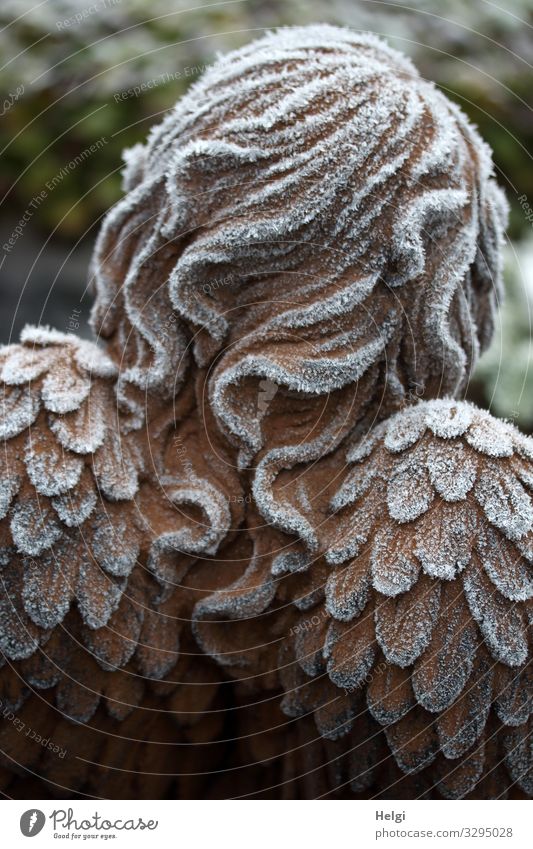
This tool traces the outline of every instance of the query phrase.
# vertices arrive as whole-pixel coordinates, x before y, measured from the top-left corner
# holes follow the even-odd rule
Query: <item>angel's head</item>
[[[131,399],[146,391],[175,397],[188,371],[205,370],[206,395],[221,432],[239,449],[243,466],[263,448],[279,444],[279,415],[290,410],[297,443],[351,429],[367,411],[385,416],[414,396],[461,395],[478,353],[491,339],[494,307],[500,292],[500,256],[507,205],[494,179],[489,150],[458,107],[418,74],[411,62],[373,36],[324,25],[279,30],[217,60],[142,144],[126,152],[125,197],[107,214],[92,263],[97,299],[93,316],[94,331],[106,338],[122,364],[121,393]],[[298,429],[298,410],[305,425]]]

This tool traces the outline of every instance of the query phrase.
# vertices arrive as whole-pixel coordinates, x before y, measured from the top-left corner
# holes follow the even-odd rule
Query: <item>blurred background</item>
[[[469,390],[470,398],[533,433],[533,356],[531,324],[533,297],[533,124],[531,107],[533,86],[533,0],[449,0],[412,0],[412,4],[386,0],[232,0],[194,5],[194,0],[3,0],[0,9],[1,84],[0,259],[0,343],[14,341],[25,322],[49,323],[61,330],[89,334],[87,323],[92,299],[86,289],[88,259],[101,216],[120,195],[121,149],[143,140],[151,124],[160,119],[218,52],[238,47],[275,26],[326,21],[380,34],[393,46],[410,55],[424,76],[434,80],[472,119],[492,148],[498,176],[512,207],[506,252],[506,298],[493,345],[480,361]]]

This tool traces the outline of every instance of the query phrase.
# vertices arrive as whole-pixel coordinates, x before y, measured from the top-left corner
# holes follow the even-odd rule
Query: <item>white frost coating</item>
[[[70,336],[40,328],[27,328],[23,334],[23,344],[0,351],[0,362],[12,385],[5,383],[0,427],[7,438],[0,473],[0,519],[6,519],[2,532],[14,545],[2,550],[3,581],[9,584],[9,599],[15,606],[11,614],[0,608],[0,629],[6,628],[0,644],[9,658],[19,660],[32,656],[40,641],[46,640],[69,611],[76,592],[82,621],[90,628],[102,628],[118,606],[125,584],[111,580],[96,562],[87,562],[84,558],[97,553],[103,566],[116,574],[131,573],[139,548],[130,518],[122,515],[114,536],[106,538],[100,527],[110,505],[103,504],[93,525],[77,530],[95,511],[104,490],[115,497],[131,497],[137,489],[137,474],[126,436],[121,446],[118,436],[108,439],[103,451],[104,436],[120,429],[122,422],[112,382],[117,372],[116,365],[93,345]],[[60,684],[56,693],[56,705],[69,701]],[[67,639],[60,650],[66,653],[61,662],[70,663]],[[90,459],[98,467],[97,481],[90,472]],[[31,664],[42,667],[43,661],[35,656]],[[79,454],[93,454],[88,459]]]
[[[81,404],[89,396],[91,385],[90,380],[76,373],[67,366],[62,368],[57,368],[50,372],[43,382],[41,395],[45,408],[51,412],[61,414],[77,410]]]
[[[362,457],[348,473],[331,503],[338,511],[339,525],[336,532],[343,544],[331,545],[325,553],[326,560],[333,564],[341,563],[358,552],[367,539],[373,547],[371,571],[374,588],[388,596],[410,591],[418,573],[413,557],[420,562],[425,573],[435,579],[451,581],[470,567],[472,551],[475,545],[491,580],[508,600],[523,601],[530,597],[533,578],[525,561],[533,559],[533,505],[531,497],[519,480],[528,478],[529,465],[513,452],[525,453],[520,448],[523,439],[512,425],[496,421],[469,403],[446,400],[420,403],[399,413],[365,436],[365,443],[372,445],[372,456]],[[399,525],[388,525],[383,518],[384,499],[375,483],[388,480],[386,503],[389,514]],[[374,515],[378,530],[373,533],[369,515]],[[443,414],[442,423],[438,425],[440,410]]]
[[[211,404],[215,413],[225,429],[256,454],[262,446],[261,433],[256,422],[253,428],[247,419],[242,416],[242,411],[233,411],[226,401],[228,389],[236,386],[246,378],[253,377],[266,379],[278,385],[283,385],[294,391],[309,393],[324,394],[351,383],[356,383],[375,361],[378,354],[384,350],[389,335],[386,326],[381,329],[381,335],[356,351],[349,351],[341,357],[308,358],[302,357],[295,368],[269,361],[263,354],[256,356],[246,355],[234,366],[228,367],[215,382],[211,395]]]
[[[409,408],[396,414],[388,420],[384,442],[385,447],[390,451],[396,453],[400,453],[416,444],[421,439],[425,432],[427,427],[425,417],[421,415],[417,408]],[[350,463],[354,461],[353,454],[346,457]]]
[[[25,451],[25,464],[29,479],[39,494],[47,496],[57,496],[65,493],[76,486],[80,479],[83,468],[83,461],[77,456],[68,454],[42,431],[34,429],[30,433],[26,442]]]
[[[524,488],[516,478],[492,462],[486,466],[480,475],[475,487],[475,497],[484,510],[488,520],[505,534],[510,540],[519,540],[533,528],[533,505],[530,497]]]
[[[445,720],[438,722],[438,735],[442,752],[446,758],[451,759],[459,758],[467,753],[477,741],[485,728],[491,705],[494,662],[483,652],[478,650],[473,662],[473,671],[469,682],[462,697],[459,708],[454,711],[454,722],[448,724]],[[469,759],[465,762],[470,766]]]
[[[41,556],[38,562],[32,559],[24,558],[24,583],[22,597],[25,610],[34,623],[44,629],[52,629],[61,623],[69,609],[71,601],[74,596],[76,564],[68,550],[68,546],[63,546],[61,550],[57,547]]]
[[[426,419],[427,425],[435,435],[447,439],[462,436],[469,426],[472,420],[472,413],[469,405],[446,399],[429,402],[427,406]]]
[[[16,502],[12,510],[10,525],[13,541],[18,550],[22,553],[32,556],[39,556],[62,537],[62,531],[52,509],[47,506],[45,499],[31,498],[26,498],[22,501]]]
[[[4,385],[0,405],[0,439],[11,439],[33,424],[39,411],[39,399],[26,387],[16,387],[9,389]]]
[[[76,362],[80,369],[89,376],[93,378],[98,377],[105,379],[115,379],[118,375],[118,370],[117,366],[109,356],[103,350],[93,343],[83,340],[77,340],[77,344],[74,356]]]
[[[451,596],[452,601],[441,613],[438,626],[428,649],[416,662],[412,679],[414,693],[420,705],[431,712],[439,713],[450,707],[463,690],[471,674],[476,647],[477,629],[468,615],[464,601],[459,597],[457,592]]]
[[[372,531],[382,512],[385,499],[385,486],[382,481],[378,480],[356,510],[347,511],[349,517],[346,526],[344,523],[336,534],[334,544],[330,545],[325,553],[325,560],[331,564],[340,564],[356,556],[369,538]]]
[[[444,391],[455,392],[464,385],[477,350],[487,345],[491,332],[492,290],[500,287],[500,248],[507,204],[493,178],[489,151],[463,115],[402,56],[375,37],[325,25],[282,29],[217,60],[158,127],[153,128],[146,144],[126,151],[124,177],[128,194],[110,211],[98,239],[92,263],[97,300],[92,320],[99,336],[129,340],[135,363],[120,376],[120,397],[126,400],[130,385],[163,393],[180,390],[186,331],[204,329],[192,349],[198,365],[205,366],[230,336],[232,342],[212,376],[210,395],[220,423],[249,453],[261,446],[260,416],[248,414],[239,392],[225,391],[251,376],[319,394],[352,385],[374,364],[387,362],[387,392],[399,402],[412,386],[439,380]],[[405,329],[399,313],[417,315],[417,364],[403,361],[399,341]],[[171,312],[179,318],[170,330],[162,323]],[[241,305],[246,305],[247,329],[239,325]],[[417,286],[404,293],[404,285],[417,278]],[[358,337],[355,330],[367,322],[368,330]]]
[[[347,461],[355,463],[362,461],[371,454],[378,441],[376,437],[367,435],[357,442],[349,451],[346,456]]]
[[[521,465],[518,469],[518,476],[522,483],[531,491],[533,491],[533,468],[530,466],[525,466]]]
[[[408,550],[404,550],[405,544],[402,533],[394,526],[386,525],[380,528],[374,537],[371,558],[371,566],[372,582],[375,589],[385,595],[392,597],[408,591],[417,582],[420,571],[420,565],[412,553]]]
[[[257,466],[254,477],[253,490],[254,499],[262,515],[273,525],[288,533],[296,534],[306,545],[310,551],[315,551],[318,543],[315,531],[307,518],[290,504],[276,500],[273,490],[273,485],[280,470],[284,468],[290,468],[302,461],[311,461],[325,455],[335,447],[340,437],[342,422],[342,411],[338,418],[334,420],[331,427],[332,435],[327,430],[311,441],[304,442],[301,446],[292,446],[267,452]]]
[[[374,469],[365,467],[361,468],[356,466],[348,475],[341,487],[335,495],[331,502],[331,510],[336,511],[341,509],[365,496],[369,490],[376,473]]]
[[[77,489],[52,499],[51,503],[61,521],[68,527],[76,527],[80,525],[91,516],[97,504],[98,498],[95,489],[91,488]]]
[[[132,500],[138,489],[138,479],[137,470],[126,440],[121,440],[120,435],[114,430],[108,429],[107,438],[93,456],[92,461],[93,472],[100,490],[110,501]]]
[[[420,561],[425,573],[432,577],[444,580],[453,580],[470,562],[473,540],[477,530],[472,509],[464,506],[461,511],[456,508],[440,509],[435,509],[427,521],[417,530],[415,554]]]
[[[125,518],[112,519],[104,514],[100,518],[92,536],[92,552],[96,560],[109,574],[119,577],[127,577],[131,572],[136,564],[139,553],[140,547]]]
[[[533,462],[533,438],[524,436],[515,429],[515,445],[518,451],[522,456],[528,460]]]
[[[34,350],[18,345],[7,348],[7,355],[0,373],[0,379],[9,385],[20,385],[37,379],[47,370],[56,356],[55,350]]]
[[[50,429],[64,448],[79,454],[90,454],[95,452],[103,445],[106,432],[105,412],[99,404],[92,404],[89,399],[81,408],[63,416],[49,415],[48,422]]]
[[[174,552],[196,554],[215,554],[220,544],[226,536],[231,525],[231,512],[226,498],[211,482],[192,474],[187,484],[168,489],[168,498],[177,506],[191,504],[199,508],[205,516],[205,521],[191,526],[186,525],[174,531],[167,531],[155,538],[152,542],[147,566],[157,575],[161,554]]]
[[[20,598],[21,571],[19,563],[11,573],[6,574],[0,573],[0,650],[4,656],[13,661],[22,660],[31,656],[38,646],[37,629],[28,618],[23,609]]]
[[[517,549],[524,558],[531,564],[533,564],[533,534],[531,531],[519,540],[515,540],[514,543]]]
[[[466,192],[460,189],[433,189],[427,193],[423,193],[413,201],[409,207],[406,215],[398,216],[394,233],[394,241],[397,246],[401,246],[401,253],[403,265],[403,273],[395,276],[390,283],[395,286],[401,285],[409,279],[415,279],[423,273],[426,259],[425,246],[425,234],[426,224],[437,215],[445,220],[449,216],[451,222],[462,217],[462,208],[466,206],[468,199]],[[473,253],[476,246],[472,244],[470,249]]]
[[[404,689],[399,699],[375,708],[400,767],[410,772],[429,764],[440,744],[447,757],[466,751],[482,730],[490,704],[490,678],[479,685],[477,632],[462,593],[462,576],[472,611],[494,656],[516,665],[524,661],[526,603],[533,591],[530,569],[514,548],[533,556],[533,508],[528,493],[533,447],[513,429],[450,397],[405,409],[357,440],[374,415],[387,415],[410,401],[413,392],[460,394],[477,354],[490,338],[505,206],[493,179],[488,151],[462,115],[404,59],[375,38],[320,26],[281,31],[220,60],[141,146],[127,153],[124,180],[128,196],[110,212],[98,241],[93,264],[97,299],[93,320],[121,367],[94,346],[43,328],[25,329],[21,347],[0,353],[6,392],[0,425],[9,440],[24,431],[45,408],[35,429],[7,448],[20,454],[19,467],[2,474],[0,509],[7,511],[15,546],[0,553],[19,625],[0,599],[0,647],[15,660],[32,655],[41,630],[57,627],[71,606],[73,582],[82,622],[93,631],[94,654],[107,671],[132,657],[97,633],[116,611],[140,552],[161,584],[182,573],[179,554],[215,555],[239,512],[228,507],[231,492],[191,474],[185,483],[162,482],[172,503],[203,510],[202,520],[190,522],[187,508],[160,522],[156,539],[142,538],[129,503],[141,488],[139,503],[157,512],[134,440],[128,440],[122,404],[137,415],[131,429],[179,392],[190,364],[185,354],[192,336],[190,379],[206,366],[208,401],[237,458],[239,472],[247,465],[255,503],[264,520],[303,540],[306,551],[282,553],[271,561],[255,555],[241,578],[198,604],[194,631],[202,642],[199,617],[254,618],[275,602],[276,588],[288,586],[282,610],[322,603],[325,643],[300,630],[296,648],[310,652],[299,664],[312,677],[326,670],[337,686],[363,686],[376,658],[376,637],[391,667],[417,667],[389,678]],[[445,711],[469,683],[464,715],[415,741],[408,733],[426,711]],[[353,709],[321,705],[315,710],[319,733],[334,740]],[[142,674],[165,665],[150,657],[150,633],[127,620],[122,642],[147,642],[136,661]],[[89,697],[80,707],[64,681],[56,703],[71,715],[87,719],[97,707]],[[341,479],[330,516],[312,484],[324,458],[325,487]],[[301,421],[284,414],[302,405],[304,427],[331,392],[333,403],[306,441]],[[258,410],[256,388],[265,377],[281,390],[268,409]],[[325,575],[308,550],[319,552],[329,564],[350,563]],[[295,482],[299,464],[311,464],[305,485]],[[26,562],[22,579],[20,551],[40,559]],[[342,472],[343,453],[358,467]],[[290,599],[290,584],[299,584],[300,599]],[[509,699],[499,715],[514,715]]]
[[[512,601],[523,601],[533,597],[533,568],[513,546],[505,545],[497,533],[492,528],[487,527],[484,533],[479,536],[477,547],[484,570],[490,579],[504,597]]]
[[[20,478],[16,475],[7,475],[0,478],[0,520],[5,518],[7,514],[12,501],[20,486]]]
[[[437,582],[427,583],[428,579],[420,579],[413,590],[393,598],[381,597],[375,607],[375,630],[376,638],[387,660],[403,668],[412,664],[428,646],[439,612],[441,585]]]
[[[510,426],[491,417],[480,415],[477,421],[473,422],[469,428],[466,437],[467,442],[477,451],[492,457],[508,457],[513,454],[514,446],[513,432],[510,428]]]
[[[437,493],[447,501],[452,502],[464,500],[466,496],[473,486],[476,478],[477,469],[475,460],[469,456],[461,443],[447,444],[443,445],[432,443],[428,446],[426,462],[431,481]]]
[[[108,575],[92,559],[82,559],[79,568],[76,595],[77,604],[84,623],[90,628],[95,630],[105,626],[119,605],[125,585],[125,581],[115,581]]]
[[[326,598],[326,609],[332,617],[340,621],[350,621],[359,616],[364,609],[369,598],[370,580],[370,573],[365,562],[356,562],[335,571],[328,579],[325,592]]]
[[[32,346],[37,346],[45,348],[49,346],[57,346],[70,345],[77,346],[81,340],[73,334],[67,334],[43,325],[26,325],[21,332],[20,337],[21,342],[29,348],[30,350]]]
[[[273,577],[278,577],[281,575],[289,573],[296,573],[306,571],[310,564],[310,558],[305,554],[301,552],[288,552],[279,554],[274,557],[272,562],[271,573]]]
[[[354,625],[373,612],[376,639],[389,665],[402,669],[386,690],[380,676],[367,684],[367,703],[372,714],[386,725],[389,745],[396,760],[398,747],[406,746],[405,768],[422,759],[424,746],[439,746],[446,759],[463,759],[457,769],[473,769],[469,753],[483,731],[492,706],[498,698],[497,715],[507,725],[519,725],[528,719],[533,679],[528,677],[528,629],[533,621],[533,506],[529,487],[532,467],[520,435],[511,424],[496,421],[472,405],[447,399],[443,402],[425,401],[394,416],[377,437],[371,430],[365,440],[373,449],[348,469],[335,497],[339,504],[333,536],[342,539],[343,547],[326,551],[324,559],[336,564],[361,535],[369,537],[357,561],[334,571],[326,586],[326,611],[334,618]],[[357,677],[348,660],[353,648],[347,631],[338,650],[340,667],[334,682],[345,686]],[[410,755],[417,722],[409,697],[413,693],[420,707],[436,716],[421,719],[421,750]],[[346,496],[352,479],[362,492],[353,504]],[[511,686],[497,660],[520,680]],[[455,782],[450,791],[459,796],[470,791]],[[388,481],[386,499],[378,486]],[[375,518],[369,529],[364,523],[371,513]],[[497,696],[505,686],[509,692],[503,699]],[[369,574],[373,588],[367,592]]]
[[[518,607],[491,589],[491,585],[484,579],[480,569],[470,569],[465,574],[463,578],[465,593],[471,613],[476,620],[493,656],[505,664],[511,667],[519,666],[525,663],[528,655],[528,645],[523,614]]]
[[[533,440],[522,435],[512,424],[495,419],[488,413],[467,402],[444,398],[440,399],[420,402],[397,413],[380,426],[386,428],[384,443],[386,448],[393,453],[400,453],[411,447],[422,438],[427,428],[443,440],[450,440],[465,436],[465,440],[477,453],[492,457],[511,457],[515,452],[533,461]],[[368,436],[368,440],[376,440],[376,436],[371,432]],[[351,454],[347,459],[352,462]]]
[[[426,466],[422,458],[417,455],[413,455],[405,460],[398,466],[388,484],[387,497],[387,504],[390,515],[400,523],[404,523],[412,521],[427,511],[434,497],[434,492],[431,484]]]
[[[208,619],[220,617],[224,619],[251,619],[263,612],[274,598],[277,586],[270,576],[268,564],[262,564],[255,553],[242,576],[223,590],[212,594],[203,599],[194,607],[194,619]]]
[[[530,664],[520,673],[513,669],[498,685],[498,695],[495,701],[496,713],[503,723],[509,726],[520,726],[527,722],[529,717],[533,712],[533,671]]]

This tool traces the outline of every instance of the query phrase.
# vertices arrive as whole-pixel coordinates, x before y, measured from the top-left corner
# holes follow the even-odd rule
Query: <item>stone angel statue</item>
[[[125,152],[124,197],[106,214],[91,264],[94,343],[43,327],[26,327],[18,344],[1,348],[0,630],[1,786],[9,795],[131,797],[522,798],[533,795],[530,715],[533,710],[533,440],[463,399],[473,366],[490,341],[501,288],[501,252],[508,205],[495,180],[489,150],[459,108],[382,39],[325,25],[281,29],[219,59],[140,145]]]

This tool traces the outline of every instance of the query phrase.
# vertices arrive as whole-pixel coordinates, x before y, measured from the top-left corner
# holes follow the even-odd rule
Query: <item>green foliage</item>
[[[482,399],[495,415],[511,418],[522,430],[533,433],[533,350],[532,335],[533,313],[533,234],[528,239],[511,245],[506,252],[506,295],[495,337],[490,348],[479,362],[473,383],[483,395]]]

